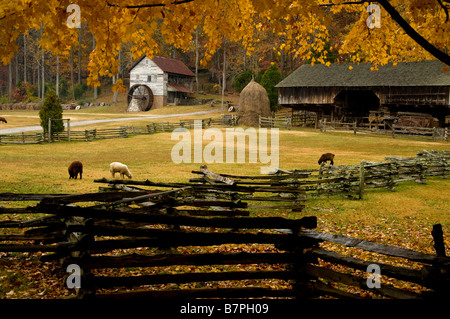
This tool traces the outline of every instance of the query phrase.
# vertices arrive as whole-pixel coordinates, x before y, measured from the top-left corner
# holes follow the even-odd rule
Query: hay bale
[[[237,123],[240,125],[254,126],[259,127],[259,116],[267,117],[271,116],[270,102],[265,88],[253,80],[251,80],[247,86],[241,91],[239,102],[239,107],[237,111]]]

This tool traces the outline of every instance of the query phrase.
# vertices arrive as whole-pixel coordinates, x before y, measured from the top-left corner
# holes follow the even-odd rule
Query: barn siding
[[[309,104],[333,104],[334,98],[340,91],[340,89],[334,88],[322,88],[314,87],[310,88],[292,87],[283,87],[279,89],[279,104],[282,105]]]
[[[449,95],[450,87],[439,87],[431,86],[429,87],[390,87],[385,89],[382,96],[381,103],[384,105],[393,105],[397,104],[408,105],[423,105],[446,106],[450,105],[449,100]]]
[[[372,90],[380,100],[380,105],[427,105],[450,106],[450,87],[441,87],[362,87],[358,88],[332,87],[279,87],[279,105],[301,105],[310,104],[315,105],[334,104],[334,98],[343,90]]]
[[[130,75],[130,87],[136,84],[140,84],[147,85],[152,91],[154,96],[167,96],[167,75],[152,61],[147,57],[145,57],[131,70]],[[152,77],[150,83],[148,80],[148,76]]]

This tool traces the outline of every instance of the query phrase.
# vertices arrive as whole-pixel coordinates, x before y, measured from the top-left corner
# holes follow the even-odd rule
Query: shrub
[[[262,76],[260,84],[266,89],[269,98],[271,110],[274,112],[278,110],[278,89],[274,86],[281,81],[282,77],[281,73],[276,65],[272,64],[264,73],[264,75]]]
[[[12,102],[17,103],[25,101],[27,98],[27,93],[25,89],[21,86],[16,86],[12,91],[9,97]]]
[[[251,81],[252,77],[252,72],[249,70],[247,70],[237,75],[234,80],[234,87],[236,92],[240,93],[245,86]]]
[[[45,95],[45,97],[39,113],[43,130],[46,134],[48,131],[48,119],[62,119],[63,110],[59,99],[54,90],[49,90]],[[51,121],[51,132],[60,132],[64,131],[63,120],[59,121]]]
[[[87,88],[87,86],[83,84],[76,84],[74,87],[74,95],[75,99],[80,100]]]
[[[60,77],[59,82],[59,96],[62,97],[66,97],[68,95],[69,91],[69,86],[67,82],[64,77]]]

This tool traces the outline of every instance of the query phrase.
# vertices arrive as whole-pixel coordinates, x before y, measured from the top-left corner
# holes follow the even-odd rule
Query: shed
[[[371,111],[386,112],[392,116],[400,112],[429,114],[438,119],[442,126],[445,122],[445,117],[450,115],[450,72],[445,73],[444,66],[440,61],[431,60],[427,61],[398,63],[397,65],[389,64],[379,67],[379,70],[371,70],[372,64],[368,63],[352,64],[343,63],[329,65],[303,65],[294,71],[277,85],[279,92],[279,104],[286,107],[290,107],[294,110],[304,110],[318,113],[320,117],[327,117],[337,120],[352,120],[363,117],[368,116]]]
[[[130,74],[129,105],[134,95],[140,98],[140,96],[147,95],[147,101],[152,100],[145,109],[158,108],[167,105],[175,105],[182,104],[183,99],[186,99],[188,94],[192,92],[195,75],[184,63],[178,60],[156,56],[151,59],[144,55],[133,64],[130,68]]]

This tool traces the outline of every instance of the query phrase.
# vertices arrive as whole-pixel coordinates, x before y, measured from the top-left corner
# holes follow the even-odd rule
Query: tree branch
[[[357,4],[361,4],[369,2],[375,2],[372,0],[362,0],[358,1],[350,1],[344,2],[338,5],[344,5]],[[337,5],[339,4],[332,3],[329,3],[325,4],[319,4],[319,6],[324,6],[324,7]]]
[[[447,65],[450,65],[450,55],[447,54],[440,50],[423,37],[415,30],[411,26],[387,0],[379,0],[378,3],[388,12],[391,17],[405,32],[412,39],[428,52],[436,58]]]
[[[441,0],[437,0],[437,1],[444,11],[446,15],[446,22],[450,21],[449,20],[449,15],[448,8],[443,4]],[[447,1],[443,0],[445,1],[443,2],[449,2]]]
[[[111,7],[121,7],[129,9],[141,8],[145,8],[162,7],[166,6],[166,4],[162,3],[147,4],[137,5],[133,5],[121,6],[116,4],[112,4],[107,1],[105,2]],[[171,3],[177,5],[187,3],[195,1],[193,0],[176,0]]]
[[[378,2],[388,13],[391,17],[405,32],[409,37],[417,43],[424,49],[436,58],[447,65],[450,65],[450,56],[442,51],[436,47],[423,37],[415,30],[411,26],[400,14],[387,0],[370,1],[366,0],[362,0],[360,1],[350,1],[342,3],[347,5],[350,4],[361,4],[369,2]],[[445,8],[441,1],[446,3],[450,3],[450,0],[437,0],[441,5],[441,6]],[[331,3],[326,4],[322,4],[319,6],[332,6],[338,4]],[[448,12],[446,11],[447,16],[448,18]]]

